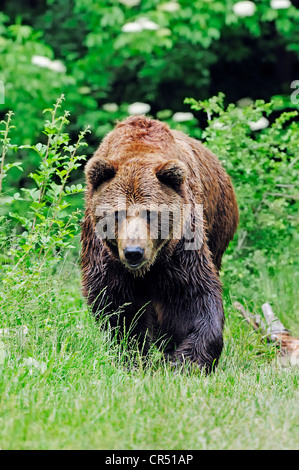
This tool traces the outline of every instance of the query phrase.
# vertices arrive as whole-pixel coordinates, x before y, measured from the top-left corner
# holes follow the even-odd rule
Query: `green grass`
[[[199,449],[298,449],[299,432],[298,427],[299,417],[298,368],[281,367],[277,359],[277,348],[263,341],[261,336],[249,328],[232,306],[233,292],[225,296],[226,323],[225,328],[225,346],[218,369],[212,376],[205,376],[197,372],[175,374],[158,360],[154,352],[148,369],[141,364],[129,370],[125,356],[106,333],[100,330],[89,313],[80,291],[80,276],[76,264],[68,264],[53,276],[47,271],[27,281],[21,274],[3,284],[1,291],[0,328],[8,328],[0,335],[0,448],[6,449]],[[283,296],[285,276],[283,272],[270,279],[263,275],[269,286],[277,288],[280,296],[276,302],[282,307],[295,304],[295,282],[292,276],[287,277],[288,289]],[[262,303],[262,288],[259,296],[256,292],[253,302],[256,308]]]

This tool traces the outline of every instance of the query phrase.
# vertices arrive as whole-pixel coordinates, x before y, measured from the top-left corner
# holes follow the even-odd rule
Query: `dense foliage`
[[[237,270],[244,283],[253,286],[253,279],[249,274],[259,272],[261,265],[267,264],[268,269],[275,269],[278,259],[285,264],[295,263],[295,255],[293,248],[298,238],[298,175],[299,163],[297,154],[299,143],[299,124],[294,120],[298,115],[298,111],[283,112],[267,127],[271,118],[275,104],[259,100],[254,104],[242,108],[231,104],[225,110],[223,104],[223,94],[200,103],[192,99],[186,100],[193,109],[204,109],[208,116],[208,125],[201,137],[212,151],[219,156],[225,168],[233,179],[240,211],[240,224],[237,237],[231,245],[226,258],[227,263],[226,270],[232,272]]]
[[[88,142],[94,147],[102,136],[110,129],[114,121],[126,115],[128,104],[138,101],[149,103],[153,116],[162,111],[171,116],[173,112],[189,110],[182,100],[187,96],[203,100],[222,91],[230,103],[245,97],[268,100],[274,95],[284,95],[284,106],[289,105],[290,84],[294,80],[298,57],[299,10],[290,4],[288,8],[274,8],[268,0],[259,0],[251,12],[235,10],[235,1],[205,0],[188,1],[138,0],[44,0],[38,3],[6,0],[0,18],[0,77],[6,88],[5,105],[0,112],[14,111],[19,144],[28,144],[39,135],[43,124],[41,112],[62,93],[66,94],[67,106],[72,114],[72,127],[76,134],[89,123],[93,133]],[[27,165],[36,165],[38,161],[30,156]]]

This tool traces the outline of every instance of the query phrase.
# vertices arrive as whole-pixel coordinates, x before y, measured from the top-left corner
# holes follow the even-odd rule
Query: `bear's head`
[[[180,238],[186,215],[182,209],[187,200],[186,180],[188,173],[187,167],[178,157],[179,149],[169,128],[161,122],[139,116],[129,118],[117,126],[103,141],[97,152],[87,164],[85,169],[88,185],[87,202],[93,218],[96,234],[108,248],[112,256],[120,261],[128,269],[136,275],[144,275],[154,263],[161,249],[166,245],[171,249]]]

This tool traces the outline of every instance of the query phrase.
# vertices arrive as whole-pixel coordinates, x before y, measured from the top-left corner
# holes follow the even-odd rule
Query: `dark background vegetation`
[[[17,129],[23,138],[30,139],[41,130],[40,110],[46,107],[63,91],[66,95],[67,107],[71,112],[74,129],[78,130],[85,122],[92,125],[94,146],[110,127],[116,117],[122,117],[124,110],[113,115],[102,108],[103,104],[113,102],[120,106],[137,101],[150,103],[153,116],[165,108],[174,112],[188,110],[188,106],[183,104],[184,98],[205,99],[221,91],[225,93],[227,102],[235,102],[245,97],[268,100],[275,95],[290,96],[290,83],[297,78],[299,43],[298,10],[293,6],[286,9],[272,9],[269,0],[256,1],[256,13],[248,17],[238,17],[233,10],[234,1],[189,0],[173,1],[150,0],[136,1],[134,6],[128,6],[131,2],[112,0],[73,0],[2,1],[0,52],[1,56],[0,77],[6,84],[7,92],[5,107],[1,109],[2,117],[6,110],[13,108],[17,119],[24,124]],[[67,69],[59,73],[31,64],[33,54],[61,60]],[[122,32],[122,26],[130,22],[136,22],[144,17],[160,26],[155,30],[145,29],[139,32]],[[167,11],[167,5],[179,5],[174,11]]]

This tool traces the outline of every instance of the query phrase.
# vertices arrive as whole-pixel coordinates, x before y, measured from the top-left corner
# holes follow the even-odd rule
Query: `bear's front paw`
[[[169,366],[171,369],[174,375],[175,375],[182,372],[192,373],[196,372],[196,373],[200,372],[201,373],[205,371],[205,367],[200,365],[198,362],[193,361],[188,357],[182,355],[178,355],[174,354],[170,356],[169,355],[168,362]]]

